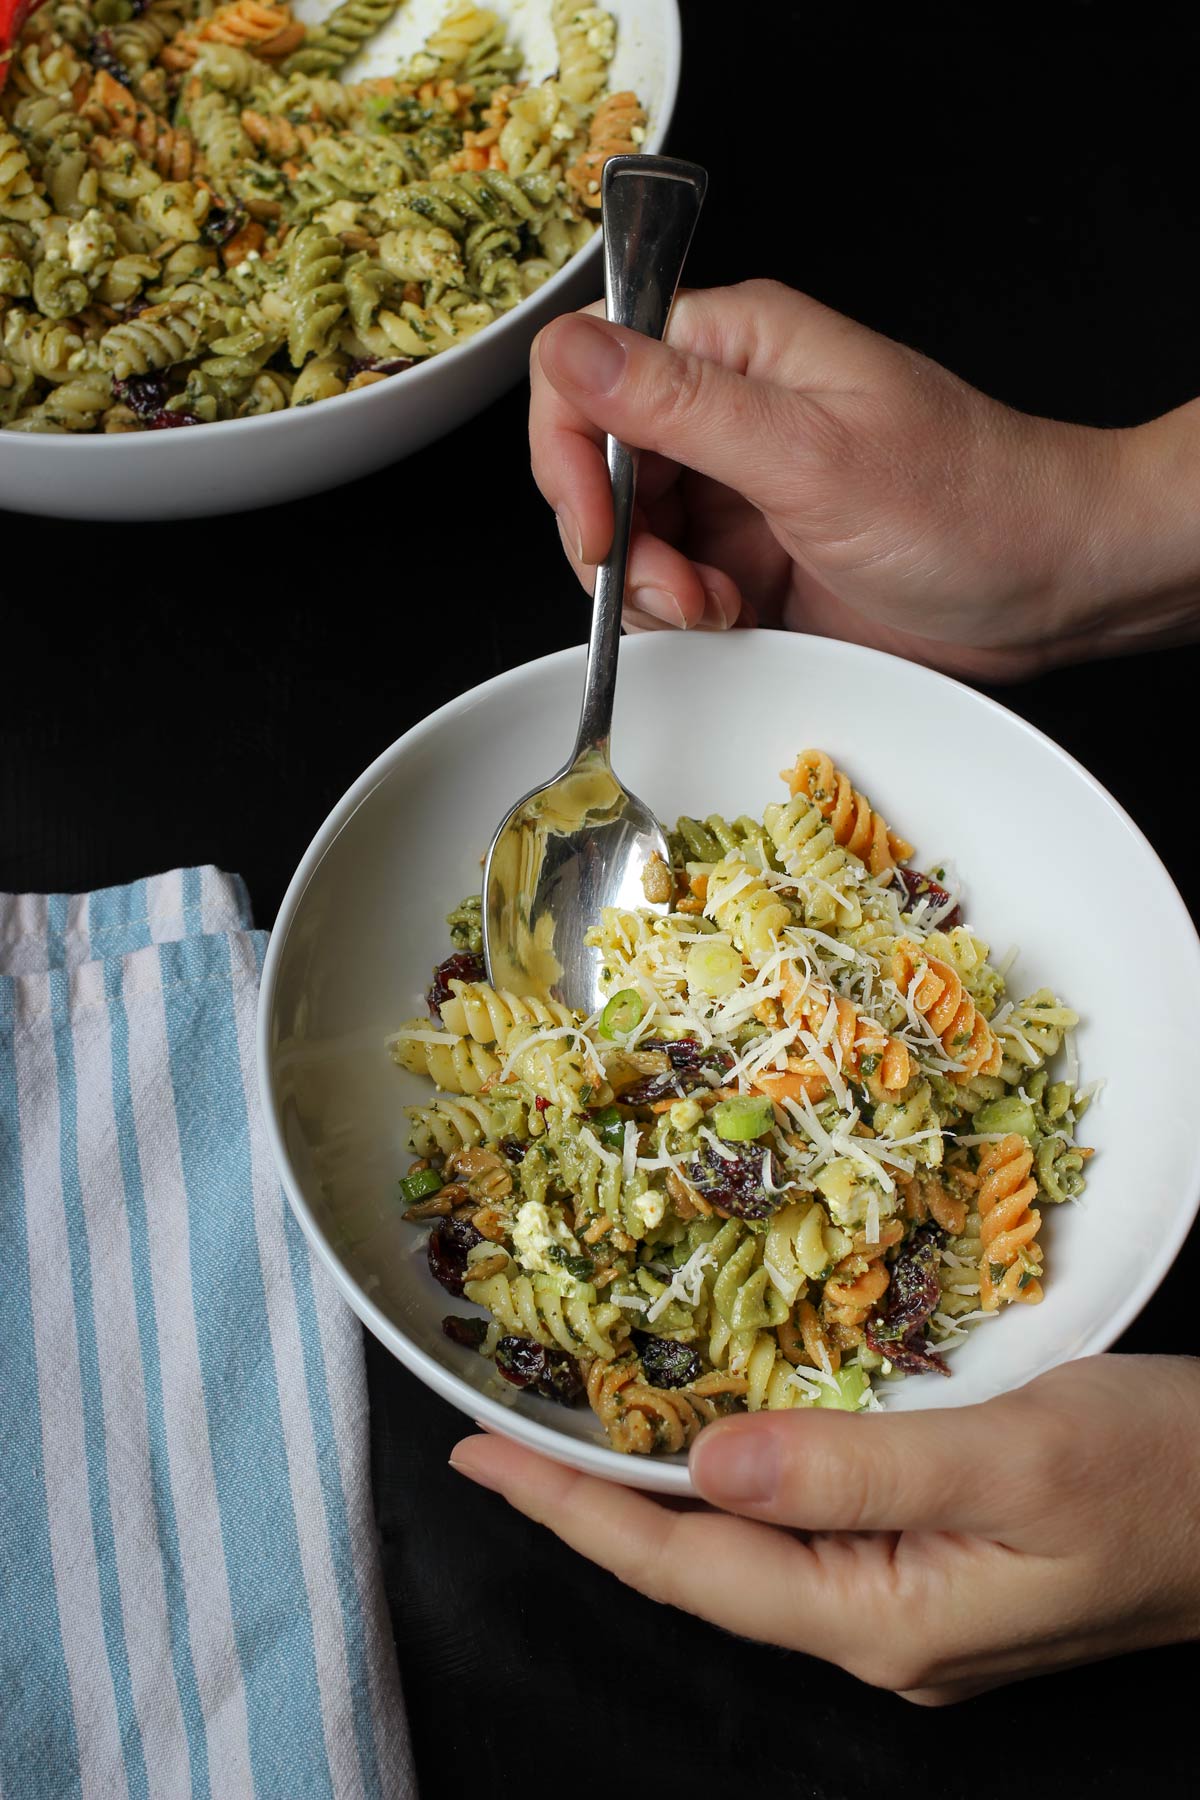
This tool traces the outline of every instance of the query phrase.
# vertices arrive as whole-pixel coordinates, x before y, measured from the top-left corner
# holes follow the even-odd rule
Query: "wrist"
[[[1200,405],[1199,400],[1138,428],[1112,430],[1058,427],[1059,492],[1067,496],[1049,587],[1059,646],[1064,657],[1119,655],[1200,638]]]

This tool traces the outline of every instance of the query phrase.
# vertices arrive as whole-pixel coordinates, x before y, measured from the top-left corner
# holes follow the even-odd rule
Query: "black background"
[[[587,620],[524,459],[525,394],[520,389],[402,468],[288,508],[178,525],[85,526],[0,515],[0,888],[85,889],[209,860],[247,876],[259,922],[269,925],[296,861],[333,803],[378,751],[437,704],[499,670],[583,638]],[[1200,338],[1195,279],[1200,218],[1194,115],[1200,31],[1160,12],[1136,32],[1084,3],[1039,9],[1035,28],[1002,9],[970,9],[969,31],[869,7],[685,3],[685,82],[670,147],[710,167],[710,194],[688,271],[693,286],[774,274],[939,359],[992,394],[1026,409],[1104,426],[1132,425],[1200,393]],[[424,1799],[480,1792],[765,1792],[833,1800],[865,1795],[1121,1794],[1133,1782],[1190,1786],[1186,1739],[1200,1661],[1193,1648],[1162,1651],[1026,1684],[939,1714],[920,1711],[818,1663],[731,1639],[629,1592],[445,1467],[464,1422],[368,1340],[375,1483],[387,1578]],[[1187,856],[1194,802],[1169,758],[1194,736],[1196,652],[1174,651],[1056,673],[999,695],[1090,766],[1147,831],[1195,911],[1198,890]],[[1195,1345],[1186,1278],[1190,1250],[1122,1347],[1189,1352]],[[1137,920],[1114,920],[1114,945],[1136,941]]]

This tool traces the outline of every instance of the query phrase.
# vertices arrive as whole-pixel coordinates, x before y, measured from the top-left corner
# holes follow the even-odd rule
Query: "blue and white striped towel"
[[[365,1379],[359,1325],[312,1260],[275,1177],[259,1111],[253,1057],[255,1006],[265,934],[253,932],[242,883],[205,867],[88,895],[0,897],[0,1798],[90,1797],[410,1796],[416,1791],[378,1559],[369,1485]]]

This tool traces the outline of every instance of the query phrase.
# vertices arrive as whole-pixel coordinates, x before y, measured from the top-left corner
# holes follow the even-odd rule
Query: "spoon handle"
[[[694,163],[649,154],[611,157],[603,170],[602,203],[607,318],[612,322],[661,340],[708,183],[706,171]],[[637,467],[637,450],[610,436],[607,440],[607,459],[613,490],[614,529],[610,554],[598,568],[579,732],[572,761],[590,752],[599,754],[607,764]]]

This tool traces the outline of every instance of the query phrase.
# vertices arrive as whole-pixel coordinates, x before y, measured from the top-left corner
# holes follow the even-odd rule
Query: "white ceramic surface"
[[[114,520],[190,517],[235,512],[301,497],[350,481],[419,450],[482,410],[524,374],[532,337],[554,315],[580,306],[601,294],[600,234],[538,291],[474,338],[386,382],[303,409],[179,431],[112,435],[37,435],[0,431],[0,509],[54,516]],[[610,77],[615,90],[634,88],[648,109],[646,151],[661,149],[675,103],[681,59],[677,0],[603,0],[619,22],[618,46]],[[448,11],[449,0],[410,0],[348,70],[359,77],[389,72],[423,40],[431,25]],[[556,61],[545,0],[496,0],[496,10],[511,21],[514,40],[523,47],[532,79],[552,74]],[[311,23],[331,11],[329,0],[297,0],[296,13]]]
[[[1045,1210],[1046,1300],[986,1322],[952,1356],[953,1380],[927,1375],[883,1388],[889,1407],[916,1408],[982,1401],[1062,1361],[1108,1347],[1139,1311],[1166,1271],[1194,1218],[1200,1188],[1200,1141],[1185,1087],[1200,1009],[1200,944],[1181,900],[1153,850],[1117,804],[1064,751],[1000,706],[920,666],[829,640],[751,631],[726,636],[653,634],[623,641],[614,733],[617,772],[669,822],[681,812],[756,812],[784,792],[776,774],[807,744],[826,747],[916,846],[919,867],[950,858],[965,881],[967,917],[998,954],[1021,947],[1009,984],[1019,995],[1049,983],[1083,1015],[1078,1040],[1083,1079],[1108,1078],[1084,1133],[1098,1148],[1082,1202]],[[563,1461],[619,1481],[686,1493],[685,1465],[622,1458],[607,1449],[592,1415],[517,1396],[482,1358],[445,1340],[439,1322],[454,1303],[426,1272],[423,1231],[402,1224],[394,1184],[405,1165],[403,1105],[433,1091],[391,1064],[384,1041],[402,1020],[420,1012],[431,966],[447,953],[444,914],[479,883],[479,857],[510,801],[560,764],[573,738],[585,657],[579,648],[525,666],[461,696],[399,739],[357,782],[319,831],[287,893],[265,963],[259,1030],[260,1075],[279,1171],[305,1229],[359,1317],[410,1369],[466,1413]]]

